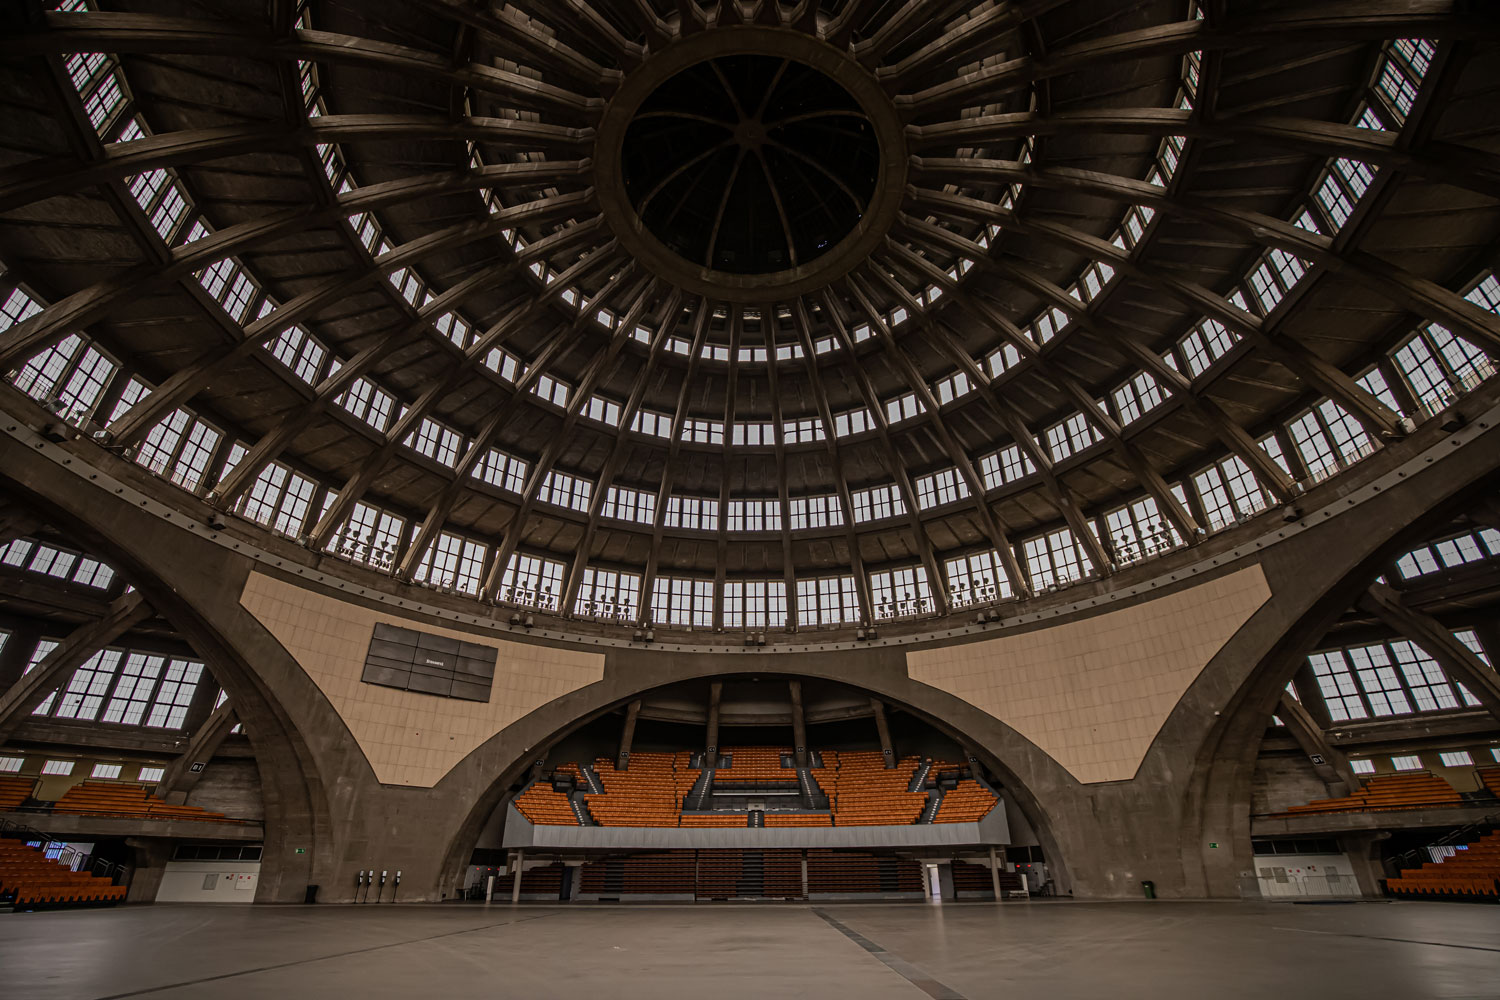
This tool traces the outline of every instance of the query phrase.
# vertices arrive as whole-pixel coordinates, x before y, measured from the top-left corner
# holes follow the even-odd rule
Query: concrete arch
[[[1165,715],[1132,775],[1083,782],[1016,724],[1007,704],[984,707],[937,684],[913,679],[909,656],[988,639],[930,637],[919,643],[753,654],[571,643],[568,648],[602,651],[599,678],[552,697],[492,732],[429,787],[382,783],[348,724],[323,691],[274,635],[240,602],[252,575],[284,579],[312,599],[316,588],[295,580],[252,526],[225,532],[227,547],[185,514],[184,497],[139,468],[84,442],[50,444],[13,414],[34,412],[37,427],[47,420],[33,404],[12,399],[0,419],[0,464],[7,487],[82,534],[131,575],[214,664],[238,703],[261,765],[267,803],[267,873],[259,901],[296,901],[310,882],[331,902],[351,897],[356,867],[404,868],[403,899],[440,899],[484,821],[536,748],[570,727],[661,684],[740,673],[827,678],[857,685],[959,735],[1015,791],[1076,896],[1133,896],[1137,879],[1151,878],[1164,896],[1232,895],[1250,843],[1246,767],[1290,663],[1412,533],[1494,481],[1500,460],[1500,409],[1489,390],[1460,404],[1469,426],[1453,432],[1432,421],[1301,500],[1307,511],[1295,525],[1265,521],[1214,537],[1182,555],[1075,591],[1067,614],[1048,615],[1045,597],[1030,606],[1042,611],[993,634],[998,639],[1042,633],[1153,603],[1250,567],[1263,575],[1270,596],[1224,640]],[[1209,840],[1233,845],[1233,850],[1207,850]],[[1135,580],[1150,581],[1135,597],[1128,594]],[[154,510],[139,495],[164,497]],[[353,603],[348,592],[325,596]]]
[[[757,662],[755,669],[728,669],[730,658],[685,657],[661,670],[662,653],[643,650],[614,665],[604,681],[554,701],[492,737],[438,783],[470,788],[490,777],[454,830],[444,852],[442,868],[452,883],[464,866],[482,827],[495,809],[506,803],[510,788],[526,771],[535,755],[580,727],[654,690],[686,681],[728,680],[739,677],[830,680],[851,687],[904,709],[971,750],[1002,782],[1037,834],[1058,882],[1068,884],[1068,859],[1045,800],[1034,793],[1030,781],[1050,786],[1074,781],[1060,765],[1011,728],[950,695],[905,680],[904,656],[885,658],[891,662],[866,665],[866,674],[856,677],[848,671],[847,657],[831,657],[821,664],[784,656]]]

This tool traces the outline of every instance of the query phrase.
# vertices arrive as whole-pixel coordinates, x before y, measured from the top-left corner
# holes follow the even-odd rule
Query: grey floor
[[[1408,902],[1325,906],[1221,903],[1088,903],[1039,901],[1012,904],[595,906],[226,907],[170,905],[0,916],[0,996],[22,1000],[50,998],[373,998],[377,997],[670,998],[856,997],[860,1000],[1023,998],[1053,1000],[1138,998],[1500,998],[1500,906]]]

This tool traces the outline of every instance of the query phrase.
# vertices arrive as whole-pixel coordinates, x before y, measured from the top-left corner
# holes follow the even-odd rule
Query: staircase
[[[933,763],[931,759],[925,759],[915,771],[907,789],[910,794],[921,790],[932,767]]]
[[[583,778],[587,785],[587,791],[591,794],[604,794],[605,790],[600,779],[590,764],[585,763],[580,766],[580,771]]]
[[[714,775],[713,769],[704,769],[688,794],[686,800],[685,808],[696,810],[705,809],[705,805],[711,793]]]
[[[751,810],[748,814],[748,827],[753,828],[764,828],[764,810]]]
[[[802,794],[804,808],[816,810],[825,810],[830,807],[827,795],[823,792],[808,768],[797,768],[798,781]]]
[[[917,824],[932,824],[939,809],[944,796],[942,788],[934,788],[929,791],[927,802],[917,821]]]
[[[736,884],[736,896],[742,898],[760,898],[765,896],[764,863],[763,853],[759,851],[745,851],[742,855],[740,876]]]
[[[595,826],[599,825],[590,812],[584,798],[585,792],[577,790],[569,795],[569,804],[580,826]]]

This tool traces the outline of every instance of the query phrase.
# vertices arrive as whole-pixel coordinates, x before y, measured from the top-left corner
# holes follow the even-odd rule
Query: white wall
[[[156,902],[252,903],[261,865],[260,861],[173,861],[167,863],[156,898]]]
[[[1261,894],[1263,898],[1303,897],[1358,896],[1359,891],[1354,874],[1354,867],[1345,854],[1303,855],[1256,855],[1254,859],[1255,869]]]

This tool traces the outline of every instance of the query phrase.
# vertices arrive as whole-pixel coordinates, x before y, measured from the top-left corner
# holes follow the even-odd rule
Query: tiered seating
[[[193,806],[169,804],[151,794],[141,785],[86,781],[71,787],[53,807],[53,813],[80,815],[122,816],[156,819],[179,819],[203,821],[222,821],[227,818],[221,813],[210,812]]]
[[[781,758],[784,753],[791,753],[790,748],[758,746],[752,747],[723,748],[721,752],[731,757],[731,767],[718,770],[716,780],[755,782],[782,782],[794,784],[798,781],[795,768],[784,767]]]
[[[748,826],[748,815],[744,813],[682,813],[680,826],[684,828],[744,828]]]
[[[994,793],[971,778],[967,778],[960,781],[957,787],[945,793],[932,822],[936,823],[977,822],[992,809],[998,800]]]
[[[1416,771],[1371,778],[1356,794],[1336,799],[1318,800],[1291,808],[1281,816],[1412,809],[1463,805],[1463,798],[1445,780],[1426,771]]]
[[[810,894],[826,893],[841,894],[889,892],[919,893],[923,891],[921,866],[915,862],[891,857],[827,849],[811,849],[806,852],[808,868],[808,890]]]
[[[958,898],[982,896],[993,897],[993,883],[989,866],[959,860],[952,863],[952,870],[955,893]],[[1021,890],[1021,877],[1018,873],[1001,871],[998,874],[1002,894]]]
[[[802,879],[802,855],[800,850],[767,850],[762,852],[764,877],[764,895],[768,898],[795,899],[803,898]]]
[[[572,808],[567,795],[553,790],[550,780],[537,780],[514,799],[516,807],[531,823],[538,825],[578,826],[579,822]]]
[[[588,794],[585,799],[591,813],[602,827],[678,827],[682,802],[674,769],[673,754],[643,752],[631,755],[629,771],[616,771],[613,761],[603,758],[596,759],[594,767],[605,790],[605,794]]]
[[[827,827],[832,825],[832,815],[828,813],[768,813],[763,817],[766,828],[774,828]]]
[[[703,850],[696,853],[696,875],[695,894],[698,899],[727,899],[736,897],[739,893],[739,884],[743,871],[743,853],[736,850]]]
[[[14,897],[15,905],[60,904],[112,904],[125,898],[127,887],[114,885],[110,879],[72,871],[45,856],[42,851],[15,840],[0,840],[0,897]]]
[[[702,773],[702,769],[691,767],[692,752],[688,751],[680,751],[672,755],[675,792],[679,804],[683,803]]]
[[[1419,869],[1402,871],[1400,877],[1387,880],[1387,886],[1392,892],[1405,895],[1444,895],[1478,897],[1500,897],[1500,832],[1491,832],[1440,862],[1428,862]]]
[[[1483,787],[1495,796],[1500,797],[1500,766],[1478,767],[1476,772]]]
[[[537,895],[553,898],[560,897],[563,879],[571,877],[570,870],[559,861],[545,866],[530,868],[523,871],[521,882],[521,895]]]
[[[30,777],[14,776],[0,776],[0,811],[11,811],[19,807],[31,795],[36,780]]]
[[[837,753],[837,778],[836,793],[829,793],[833,803],[834,824],[838,826],[911,825],[917,821],[926,802],[926,793],[906,791],[920,762],[914,757],[903,758],[895,768],[886,769],[882,755],[874,751],[851,751]],[[825,755],[825,764],[832,753]]]

